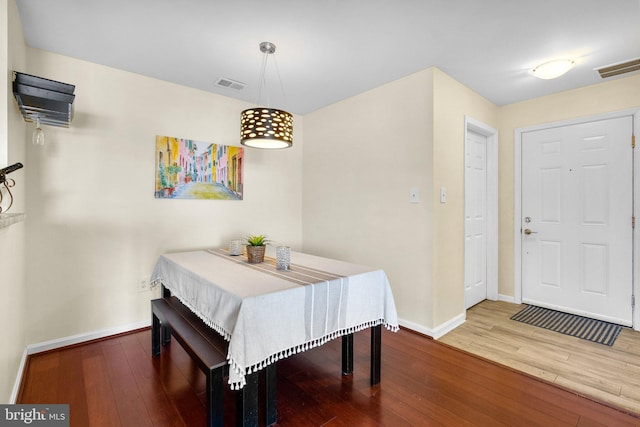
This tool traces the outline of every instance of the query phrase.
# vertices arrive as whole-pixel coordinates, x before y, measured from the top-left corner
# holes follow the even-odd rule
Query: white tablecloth
[[[296,252],[291,252],[291,269],[287,271],[276,271],[273,259],[267,258],[262,264],[247,264],[245,256],[230,256],[225,250],[213,249],[161,255],[157,262],[151,278],[152,282],[160,282],[210,326],[229,341],[228,359],[230,364],[229,384],[235,389],[244,387],[246,375],[280,359],[322,344],[337,337],[381,324],[393,331],[398,331],[397,314],[393,297],[386,274],[382,270]]]

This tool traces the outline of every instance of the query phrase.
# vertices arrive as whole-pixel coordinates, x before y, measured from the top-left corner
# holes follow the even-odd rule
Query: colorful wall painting
[[[244,149],[240,147],[214,144],[186,139],[164,136],[156,136],[156,146],[155,197],[167,199],[199,199],[222,200],[243,200],[243,181]]]

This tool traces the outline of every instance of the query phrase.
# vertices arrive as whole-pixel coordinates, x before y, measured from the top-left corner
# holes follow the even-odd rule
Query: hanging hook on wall
[[[9,201],[8,206],[4,209],[2,208],[3,196],[2,188],[0,186],[0,213],[4,213],[10,209],[13,203],[13,196],[10,189],[15,186],[15,181],[11,178],[7,178],[6,175],[15,171],[23,167],[23,163],[15,163],[15,164],[8,166],[4,168],[0,169],[0,184],[5,188],[7,192],[9,197]]]

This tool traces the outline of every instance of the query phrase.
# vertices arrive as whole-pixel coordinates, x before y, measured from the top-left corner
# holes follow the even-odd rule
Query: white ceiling
[[[601,82],[594,68],[640,57],[640,0],[181,0],[17,0],[26,42],[30,46],[255,103],[262,57],[259,42],[270,41],[278,46],[275,56],[285,93],[282,97],[275,67],[270,63],[266,73],[270,106],[304,114],[420,70],[435,66],[496,104],[502,105]],[[574,59],[577,65],[565,75],[555,80],[540,80],[530,75],[530,68],[558,57]],[[220,76],[248,84],[242,91],[214,86]]]

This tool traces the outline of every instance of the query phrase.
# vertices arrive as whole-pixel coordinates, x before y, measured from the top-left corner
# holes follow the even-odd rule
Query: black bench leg
[[[170,326],[165,324],[161,324],[160,330],[160,334],[162,342],[162,345],[165,346],[170,343],[171,339],[171,328]]]
[[[342,375],[349,375],[353,373],[353,356],[353,333],[342,336]]]
[[[266,425],[271,426],[277,422],[276,392],[276,364],[272,363],[265,368],[265,391],[266,397],[265,401],[266,405]]]
[[[164,287],[166,286],[162,285],[161,286],[161,292],[162,298],[167,298],[171,297],[171,291]]]
[[[380,383],[381,375],[381,335],[382,325],[378,325],[371,328],[371,370],[370,374],[371,382],[371,387]]]
[[[223,408],[224,391],[223,376],[223,367],[211,369],[206,379],[207,397],[207,421],[206,425],[209,427],[224,427]]]
[[[253,372],[253,373],[246,375],[246,385],[237,393],[236,414],[236,425],[246,427],[258,427],[258,417],[259,383],[258,372]]]
[[[171,341],[171,330],[169,326],[163,324],[161,328],[162,340],[162,345],[165,346]],[[164,285],[161,285],[161,293],[163,298],[170,298],[171,296],[171,291],[164,287]]]
[[[160,353],[160,337],[161,329],[160,322],[156,314],[152,312],[152,332],[151,330],[152,338],[152,356],[158,356]]]

